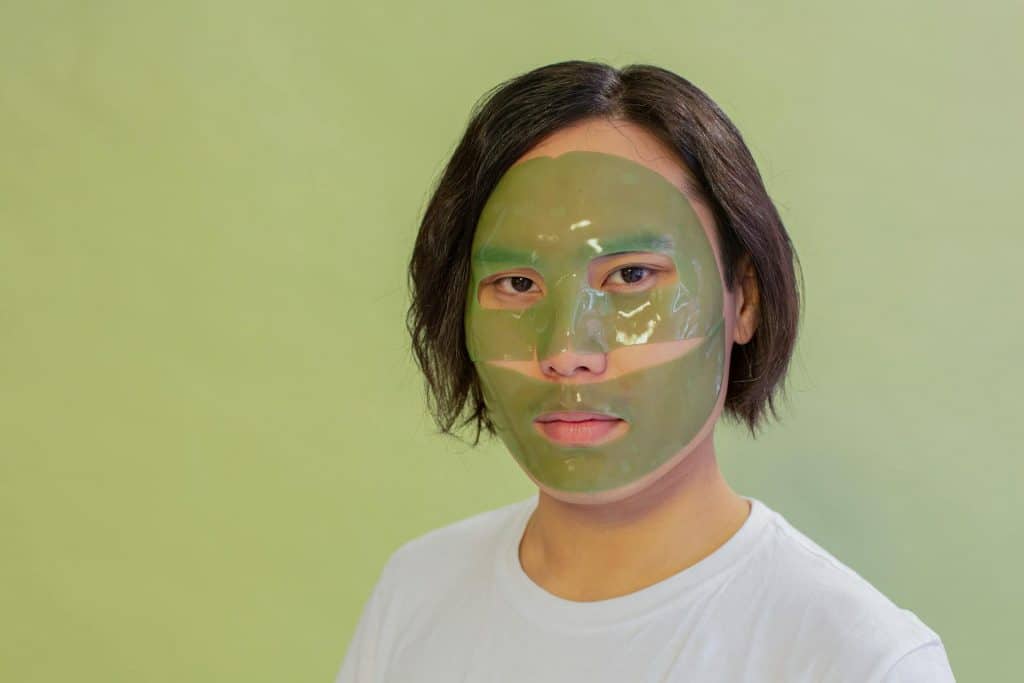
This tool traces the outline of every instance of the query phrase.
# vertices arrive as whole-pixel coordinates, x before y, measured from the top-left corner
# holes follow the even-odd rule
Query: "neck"
[[[603,600],[631,593],[658,582],[700,561],[728,540],[743,524],[749,513],[749,503],[731,489],[720,472],[714,450],[712,433],[668,472],[637,493],[616,502],[593,504],[566,503],[540,489],[538,504],[528,522],[519,547],[520,563],[530,579],[556,596],[575,601]]]

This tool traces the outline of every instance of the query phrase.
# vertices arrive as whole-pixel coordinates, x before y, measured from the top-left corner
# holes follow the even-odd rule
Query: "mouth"
[[[553,412],[540,415],[534,421],[534,426],[539,433],[551,441],[563,445],[598,445],[609,441],[623,434],[628,428],[626,421],[612,415],[595,412]]]

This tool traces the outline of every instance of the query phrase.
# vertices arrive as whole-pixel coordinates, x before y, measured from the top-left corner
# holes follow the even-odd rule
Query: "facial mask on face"
[[[482,210],[473,240],[471,273],[465,316],[467,347],[480,379],[486,404],[499,436],[519,463],[541,484],[567,492],[597,492],[622,487],[655,470],[692,441],[711,416],[722,387],[725,345],[721,278],[712,247],[687,198],[660,173],[621,156],[576,150],[556,157],[535,157],[511,168],[500,180]],[[602,443],[561,443],[545,435],[534,419],[556,411],[598,412],[624,420],[628,428]],[[654,252],[670,259],[676,273],[660,272],[653,287],[599,281],[602,263],[611,263],[617,273],[632,262],[612,255],[626,252]],[[541,375],[539,362],[568,349],[580,354],[601,354],[607,361],[608,372]],[[481,283],[493,288],[495,276],[528,278],[536,283],[523,298],[507,286],[501,297],[480,297]],[[637,253],[637,264],[651,262]]]

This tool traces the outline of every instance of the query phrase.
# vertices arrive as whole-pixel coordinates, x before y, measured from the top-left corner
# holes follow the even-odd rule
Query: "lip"
[[[561,412],[551,412],[542,414],[536,418],[536,422],[552,422],[556,421],[569,422],[579,422],[591,420],[614,421],[620,418],[609,414],[589,411],[563,411]]]
[[[562,445],[597,445],[611,440],[622,434],[627,427],[627,422],[613,415],[588,411],[571,411],[569,412],[551,412],[540,415],[534,421],[534,425],[538,432],[549,440]]]

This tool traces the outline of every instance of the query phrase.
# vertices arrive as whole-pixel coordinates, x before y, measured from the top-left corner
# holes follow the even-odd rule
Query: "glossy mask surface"
[[[471,275],[465,315],[467,347],[480,379],[486,403],[499,436],[519,463],[539,482],[562,491],[595,492],[622,487],[653,471],[692,441],[711,416],[722,386],[725,345],[721,279],[712,247],[686,196],[658,172],[618,155],[573,150],[556,157],[535,157],[510,168],[496,186],[481,213],[474,236]],[[629,426],[620,436],[604,443],[567,445],[549,440],[533,422],[539,415],[556,411],[602,412],[623,419]],[[651,251],[669,258],[677,273],[644,290],[612,289],[594,278],[594,265],[612,254]],[[509,306],[479,299],[481,284],[505,273],[543,281],[528,305]],[[540,374],[538,362],[567,350],[582,354],[605,354],[608,371],[565,376]]]

